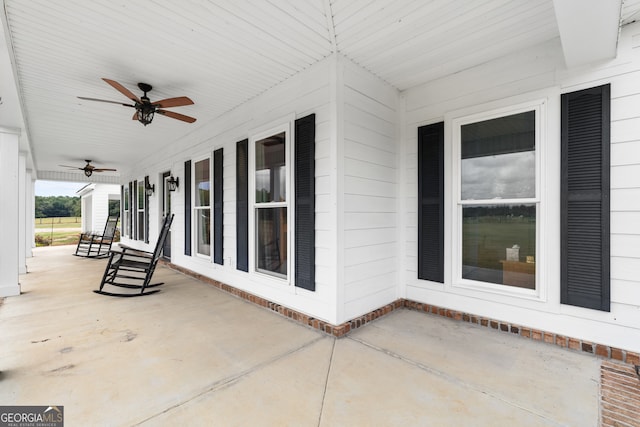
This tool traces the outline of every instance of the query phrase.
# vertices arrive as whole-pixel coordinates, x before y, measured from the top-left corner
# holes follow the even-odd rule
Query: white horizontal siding
[[[397,202],[397,152],[398,148],[397,139],[398,132],[397,117],[398,94],[394,89],[346,60],[343,95],[344,99],[344,178],[343,183],[344,305],[344,321],[385,305],[394,300],[398,296],[397,267],[397,227],[398,223]]]
[[[394,183],[387,182],[365,178],[358,176],[353,176],[358,174],[358,171],[351,171],[351,176],[345,176],[344,181],[345,193],[349,194],[360,195],[374,196],[392,198],[396,197],[396,193],[397,185]]]
[[[640,307],[640,281],[637,272],[640,259],[640,203],[635,203],[640,193],[640,62],[636,60],[636,71],[612,77],[611,122],[611,219],[611,301],[624,310]],[[636,272],[632,277],[631,272]]]
[[[636,212],[632,211],[611,211],[611,234],[640,234],[640,221],[637,221],[638,217]]]
[[[392,227],[385,227],[372,232],[370,228],[352,229],[345,231],[344,240],[346,249],[357,248],[363,246],[370,246],[378,244],[393,243],[397,241],[397,231]]]
[[[637,285],[640,274],[640,259],[634,258],[613,257],[611,261],[611,277],[615,283],[616,280],[622,281],[633,282]],[[627,303],[635,302],[636,306],[640,305],[637,301],[630,300],[626,300]],[[618,290],[612,289],[612,294],[618,294]]]
[[[628,48],[630,35],[640,31],[640,25],[625,27],[621,37],[619,54],[616,60],[592,70],[565,70],[557,41],[550,42],[411,90],[403,94],[406,105],[406,123],[401,167],[406,173],[401,184],[406,212],[402,215],[406,254],[403,260],[407,298],[508,321],[636,351],[640,350],[640,235],[640,58]],[[540,284],[544,296],[540,302],[477,291],[466,290],[452,286],[450,273],[452,266],[448,264],[445,284],[437,286],[417,279],[417,127],[441,120],[451,112],[470,108],[474,111],[482,111],[482,104],[488,109],[547,97],[547,125],[543,146],[545,197],[542,201],[542,221],[548,233],[541,238],[541,250],[547,258],[540,276],[545,281]],[[607,83],[611,84],[611,311],[607,313],[567,306],[560,304],[559,223],[560,149],[559,94]],[[452,252],[452,242],[447,239],[445,252],[448,261]],[[451,218],[445,217],[446,227],[452,227]],[[580,326],[580,322],[588,322],[590,327]]]
[[[332,237],[335,230],[328,201],[333,190],[331,185],[332,165],[336,161],[331,159],[331,131],[329,71],[335,62],[335,58],[328,58],[258,97],[200,128],[167,150],[155,153],[136,172],[137,177],[141,168],[156,176],[167,170],[180,179],[178,191],[172,193],[172,211],[176,215],[172,228],[172,262],[195,272],[324,320],[335,322],[335,241]],[[236,143],[251,136],[254,132],[314,113],[316,117],[316,170],[316,292],[309,292],[290,285],[277,283],[262,276],[238,271],[236,255]],[[223,177],[224,227],[223,231],[224,265],[218,265],[200,257],[184,255],[184,198],[185,192],[184,161],[212,155],[213,151],[223,147]],[[153,197],[152,202],[159,206],[161,197]]]
[[[614,188],[640,188],[640,164],[631,164],[633,165],[612,166],[611,171],[611,186]]]
[[[619,143],[631,141],[637,141],[637,137],[634,131],[640,127],[640,118],[636,117],[633,117],[612,121],[611,126],[611,143]]]
[[[345,201],[345,210],[348,212],[359,212],[359,210],[366,206],[366,211],[376,213],[396,213],[396,208],[395,199],[392,197],[376,196],[357,194],[352,194]]]
[[[612,139],[611,152],[611,162],[612,166],[631,165],[637,164],[637,160],[636,160],[634,155],[637,149],[637,147],[640,141],[636,141],[620,142],[616,143]],[[640,121],[638,121],[638,125],[640,126]]]

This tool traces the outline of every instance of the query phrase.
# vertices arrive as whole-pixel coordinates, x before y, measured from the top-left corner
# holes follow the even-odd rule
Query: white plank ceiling
[[[39,174],[45,176],[65,171],[58,164],[84,165],[83,159],[93,159],[98,166],[128,170],[148,153],[157,151],[337,51],[401,91],[558,37],[553,0],[183,0],[90,0],[3,0],[2,18],[33,159]],[[131,119],[133,110],[116,105],[79,100],[80,96],[127,102],[126,98],[101,80],[103,76],[118,81],[140,97],[137,82],[152,84],[151,100],[185,95],[196,101],[193,105],[170,109],[199,119],[193,125],[158,116],[146,127]],[[629,0],[623,6],[621,17],[628,23],[639,17],[640,0]]]

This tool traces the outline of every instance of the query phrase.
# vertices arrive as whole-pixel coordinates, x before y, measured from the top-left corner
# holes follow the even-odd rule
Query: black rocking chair
[[[104,295],[122,297],[131,297],[147,295],[159,292],[160,289],[147,291],[147,289],[162,285],[163,283],[149,284],[162,252],[163,247],[172,223],[174,214],[166,216],[159,236],[155,248],[153,252],[142,251],[121,245],[121,250],[111,250],[109,260],[104,273],[99,289],[93,292]],[[126,289],[135,290],[135,292],[109,292],[102,290],[106,284]]]
[[[76,250],[74,255],[89,258],[95,258],[106,257],[109,253],[116,233],[119,216],[110,216],[107,220],[103,233],[99,234],[90,232],[81,234]]]

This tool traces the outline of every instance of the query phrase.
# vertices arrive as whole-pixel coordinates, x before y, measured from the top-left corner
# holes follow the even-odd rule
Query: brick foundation
[[[431,305],[407,300],[403,300],[403,307],[414,310],[442,316],[486,327],[520,336],[524,338],[542,342],[568,349],[591,354],[603,359],[608,359],[635,365],[640,364],[640,354],[621,349],[561,335],[550,332],[538,330],[519,325],[447,309]]]
[[[640,427],[640,378],[637,374],[633,366],[607,360],[602,362],[600,383],[601,385],[600,407],[601,411],[601,426],[608,426]]]
[[[380,308],[357,319],[338,325],[334,325],[307,315],[247,292],[225,284],[176,265],[164,262],[167,267],[203,282],[210,284],[221,290],[250,302],[278,313],[284,316],[315,329],[336,337],[343,337],[351,330],[362,326],[392,311],[396,308],[400,308],[402,304],[391,304]]]

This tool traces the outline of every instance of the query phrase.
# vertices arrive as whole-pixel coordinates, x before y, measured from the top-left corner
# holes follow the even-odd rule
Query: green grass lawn
[[[55,218],[35,218],[35,236],[36,246],[43,246],[72,245],[77,244],[81,229],[81,217],[57,217]],[[61,229],[73,229],[71,230],[57,231]]]
[[[502,219],[501,223],[497,221],[477,222],[467,221],[463,222],[463,264],[480,267],[501,270],[500,260],[506,260],[506,248],[510,248],[515,244],[519,245],[519,260],[524,263],[527,255],[536,256],[536,235],[535,222],[520,219],[508,220]]]
[[[50,231],[47,232],[43,231],[35,233],[36,246],[43,246],[74,245],[78,243],[80,232],[79,228],[78,231],[63,231],[61,232],[53,231],[53,233]]]
[[[35,218],[35,236],[36,246],[77,245],[81,231],[81,217],[62,217],[60,218]],[[119,232],[116,232],[116,241],[119,241]],[[61,229],[68,229],[64,231],[58,231]]]

